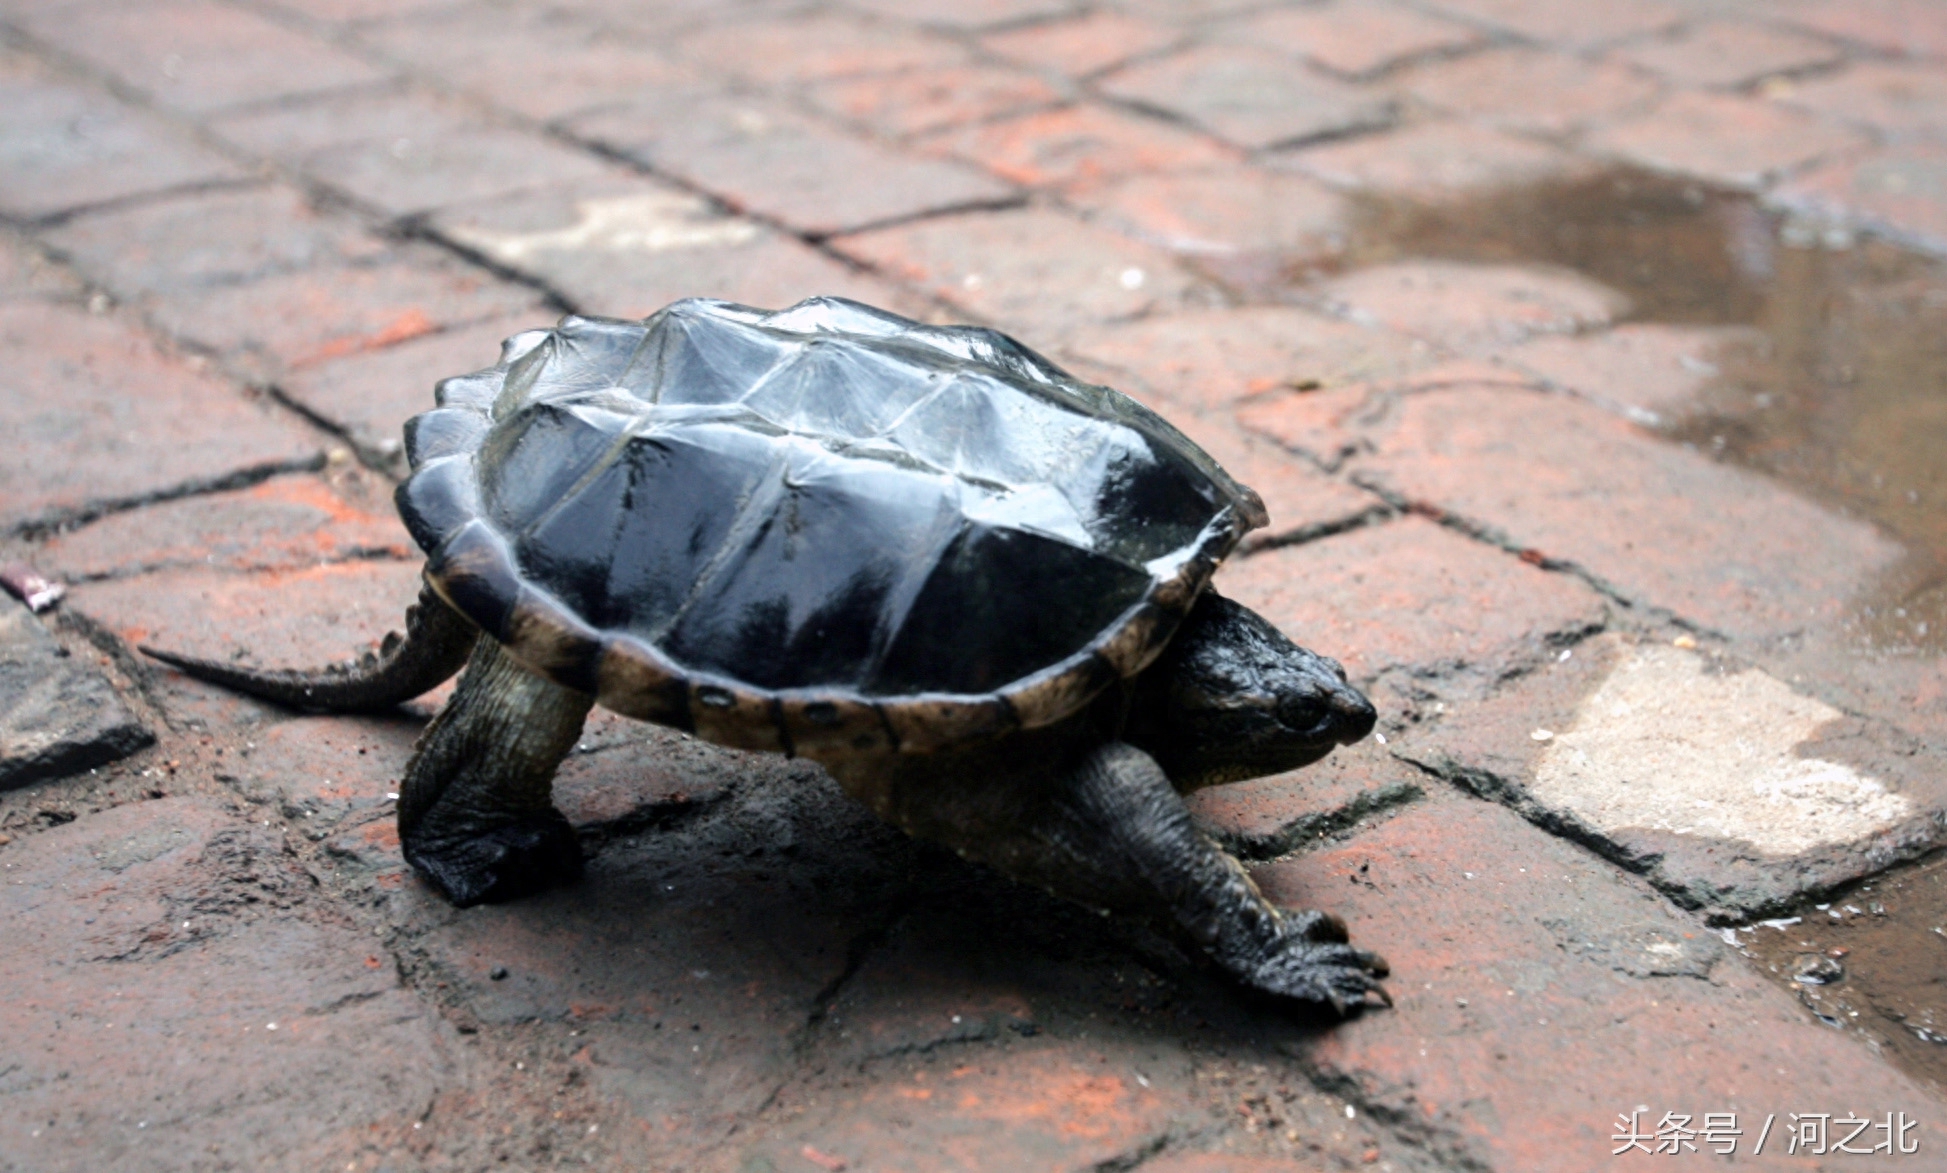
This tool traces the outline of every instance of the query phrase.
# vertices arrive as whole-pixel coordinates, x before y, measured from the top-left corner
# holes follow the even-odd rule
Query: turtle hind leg
[[[552,780],[558,765],[575,744],[592,703],[588,696],[548,682],[522,668],[491,639],[482,639],[450,703],[426,729],[407,768],[398,805],[399,830],[405,858],[457,906],[511,900],[579,879],[583,860],[575,829],[551,803]]]
[[[1113,895],[1126,907],[1162,911],[1217,963],[1247,985],[1264,992],[1327,1006],[1341,1016],[1374,1000],[1391,1004],[1379,981],[1388,971],[1378,955],[1348,946],[1344,922],[1320,912],[1282,913],[1267,901],[1239,863],[1196,829],[1177,791],[1153,758],[1129,745],[1112,742],[1093,753],[1065,779],[1042,837],[1053,849],[1051,879],[1066,874],[1078,880],[1078,893]]]
[[[376,655],[369,653],[359,660],[314,671],[254,670],[143,646],[139,650],[147,656],[178,668],[188,675],[253,696],[297,708],[341,712],[377,712],[434,689],[462,668],[477,638],[477,630],[428,588],[422,588],[418,602],[407,610],[405,635],[389,634]]]

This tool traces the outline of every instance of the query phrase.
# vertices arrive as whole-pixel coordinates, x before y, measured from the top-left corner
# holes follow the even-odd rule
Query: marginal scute
[[[1116,391],[1076,381],[1042,357],[990,329],[928,326],[840,299],[813,299],[778,313],[692,298],[639,322],[579,317],[508,340],[498,367],[441,384],[440,407],[412,424],[413,473],[398,498],[438,591],[528,666],[621,712],[688,728],[725,745],[839,757],[892,750],[925,753],[1060,720],[1153,659],[1221,559],[1262,515],[1262,503],[1170,425]]]

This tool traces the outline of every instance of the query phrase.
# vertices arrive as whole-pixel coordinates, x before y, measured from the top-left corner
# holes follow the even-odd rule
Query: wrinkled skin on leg
[[[491,639],[482,639],[451,701],[421,736],[403,782],[397,811],[404,857],[458,906],[510,900],[574,881],[581,876],[582,858],[576,831],[551,803],[552,781],[558,765],[575,744],[592,704],[591,697],[548,682],[522,668]]]
[[[846,789],[896,825],[1055,893],[1095,908],[1142,916],[1172,926],[1239,980],[1262,991],[1329,1006],[1340,1015],[1386,994],[1377,982],[1388,970],[1378,955],[1348,946],[1343,922],[1319,912],[1284,913],[1265,900],[1240,864],[1194,826],[1180,793],[1199,786],[1298,768],[1368,734],[1376,715],[1335,663],[1298,647],[1249,610],[1208,592],[1193,611],[1166,654],[1136,681],[1128,697],[1106,697],[1079,718],[970,751],[936,758],[827,763]]]

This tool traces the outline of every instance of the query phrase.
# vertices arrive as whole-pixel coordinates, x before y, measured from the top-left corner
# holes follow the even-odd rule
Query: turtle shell
[[[427,554],[430,585],[527,666],[615,711],[684,728],[726,745],[822,755],[894,750],[920,753],[1059,720],[1154,659],[1223,556],[1265,515],[1260,500],[1161,418],[1115,390],[1082,383],[1002,334],[974,327],[932,327],[843,299],[817,298],[776,313],[701,298],[677,302],[641,322],[578,317],[509,339],[495,368],[440,383],[437,408],[411,420],[405,433],[413,473],[397,495],[404,520]]]

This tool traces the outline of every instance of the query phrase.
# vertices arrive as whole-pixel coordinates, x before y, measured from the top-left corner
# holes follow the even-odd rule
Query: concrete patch
[[[575,222],[563,227],[527,232],[499,231],[472,225],[456,225],[447,231],[459,242],[511,266],[519,266],[548,251],[592,251],[608,253],[654,253],[678,249],[732,247],[754,240],[760,231],[754,223],[717,214],[701,199],[676,192],[647,192],[574,201]]]
[[[1530,735],[1545,742],[1530,793],[1548,807],[1564,810],[1605,835],[1631,827],[1746,841],[1764,854],[1782,857],[1850,842],[1890,829],[1914,813],[1912,801],[1847,765],[1800,754],[1798,748],[1845,715],[1754,668],[1732,674],[1711,673],[1701,655],[1673,647],[1645,644],[1621,660],[1578,708],[1572,728],[1543,739],[1544,729]]]

